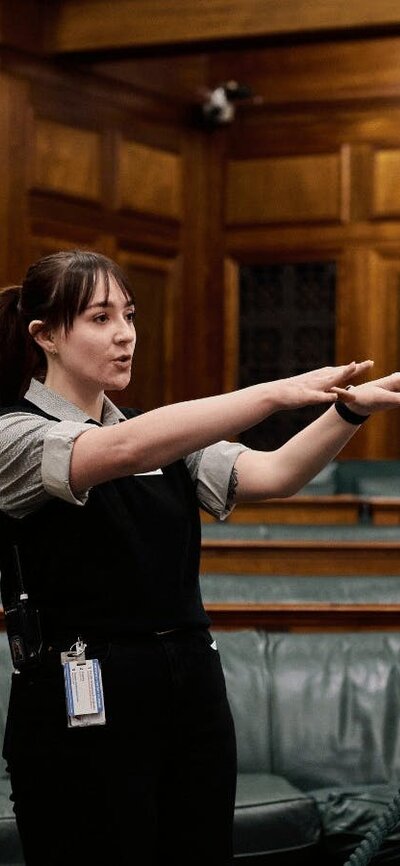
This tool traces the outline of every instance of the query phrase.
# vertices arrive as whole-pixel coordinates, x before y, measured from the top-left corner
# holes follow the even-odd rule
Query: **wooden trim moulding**
[[[187,125],[188,117],[187,107],[171,99],[142,91],[127,83],[95,74],[84,67],[66,63],[55,65],[54,61],[44,60],[8,47],[0,46],[0,69],[31,82],[33,86],[33,100],[35,100],[35,88],[39,93],[42,86],[48,91],[53,88],[63,108],[68,107],[68,95],[63,101],[62,94],[75,94],[81,105],[86,94],[88,116],[95,117],[101,105],[101,110],[110,114],[118,110],[128,113],[133,117],[139,117],[163,124],[182,127]]]
[[[175,220],[146,215],[142,215],[132,212],[128,214],[120,213],[97,206],[85,201],[80,201],[56,194],[33,191],[30,196],[30,214],[32,230],[36,234],[43,234],[47,236],[73,236],[73,227],[89,225],[91,233],[108,233],[115,236],[120,247],[128,250],[134,248],[136,252],[151,253],[172,257],[176,256],[179,248],[180,226]]]
[[[116,0],[111,4],[105,0],[92,0],[83,13],[81,0],[61,0],[57,7],[57,13],[49,17],[45,41],[46,50],[50,53],[94,52],[151,46],[174,45],[267,37],[291,33],[334,32],[356,28],[365,31],[382,27],[395,27],[400,25],[400,15],[397,3],[392,0],[380,0],[379,4],[370,0],[352,0],[352,4],[337,0],[322,3],[318,0],[284,0],[221,0],[207,0],[206,4],[193,0]]]
[[[330,631],[393,630],[398,631],[400,627],[400,604],[353,604],[349,605],[316,603],[300,604],[259,604],[227,603],[210,603],[204,605],[211,620],[211,627],[224,629],[263,628],[273,631],[300,631],[304,632],[315,631]]]

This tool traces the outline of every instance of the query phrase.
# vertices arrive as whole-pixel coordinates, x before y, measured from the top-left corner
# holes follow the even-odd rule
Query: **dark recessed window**
[[[318,367],[335,364],[335,302],[336,262],[302,262],[298,263],[243,266],[240,270],[240,337],[239,388],[258,383],[293,376]],[[326,407],[318,406],[280,412],[276,413],[257,426],[241,434],[240,440],[250,447],[262,450],[268,450],[278,447],[325,411]]]

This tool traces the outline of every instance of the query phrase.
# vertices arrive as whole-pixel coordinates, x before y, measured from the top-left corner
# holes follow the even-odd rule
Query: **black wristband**
[[[341,417],[346,421],[352,424],[356,425],[360,425],[369,418],[369,415],[361,415],[356,413],[351,410],[345,402],[338,400],[334,404],[336,410]]]

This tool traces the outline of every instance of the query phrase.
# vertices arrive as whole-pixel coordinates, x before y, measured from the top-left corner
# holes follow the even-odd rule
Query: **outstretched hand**
[[[332,391],[337,394],[340,399],[350,403],[351,409],[356,413],[363,415],[368,415],[376,411],[380,410],[400,408],[400,372],[396,372],[385,377],[355,386],[347,391],[336,385],[332,387]]]
[[[355,411],[356,388],[352,388],[350,392],[344,389],[353,382],[354,378],[370,369],[373,365],[373,361],[367,360],[359,363],[353,362],[349,364],[335,367],[325,367],[272,383],[279,387],[281,407],[283,409],[296,408],[312,404],[327,403],[334,403],[338,398],[352,404]],[[364,414],[369,414],[367,408]],[[399,378],[399,389],[400,387],[400,373]]]

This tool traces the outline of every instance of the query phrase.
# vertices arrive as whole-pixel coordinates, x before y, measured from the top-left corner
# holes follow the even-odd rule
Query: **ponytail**
[[[21,286],[13,286],[0,292],[0,406],[6,407],[11,406],[23,395],[33,374],[38,369],[39,355],[35,343],[28,331],[27,325],[20,311]]]

